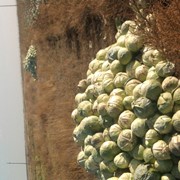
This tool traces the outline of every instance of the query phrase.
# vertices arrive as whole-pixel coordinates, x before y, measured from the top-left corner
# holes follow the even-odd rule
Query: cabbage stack
[[[138,29],[134,21],[125,21],[118,30],[116,37],[116,42],[108,47],[98,51],[95,58],[89,64],[86,79],[82,79],[78,85],[78,92],[75,97],[76,108],[72,112],[71,116],[76,124],[73,134],[74,141],[82,147],[77,157],[78,163],[87,171],[94,174],[98,179],[105,180],[169,180],[180,179],[180,80],[174,76],[175,70],[175,65],[167,60],[158,50],[148,47],[143,44],[142,37],[136,34]]]

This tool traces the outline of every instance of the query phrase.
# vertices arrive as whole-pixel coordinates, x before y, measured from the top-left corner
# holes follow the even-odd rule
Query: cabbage
[[[119,154],[115,156],[114,161],[114,163],[118,168],[123,169],[128,168],[131,158],[129,154],[125,152],[123,152],[119,153]]]
[[[103,63],[103,61],[100,61],[96,59],[92,60],[89,64],[89,70],[93,73],[94,73],[98,70],[102,68],[101,67]]]
[[[80,102],[88,100],[87,94],[85,93],[78,93],[77,95],[76,93],[75,99],[75,103],[78,105]]]
[[[143,154],[143,158],[146,164],[147,163],[154,163],[155,159],[151,148],[146,148],[145,150],[144,148]]]
[[[161,115],[163,116],[158,117],[154,124],[154,129],[160,134],[167,134],[171,132],[172,130],[172,126],[173,128],[172,124],[172,120],[169,116],[165,115]]]
[[[92,157],[91,155],[85,162],[85,169],[90,172],[95,173],[99,168],[98,163],[96,163]]]
[[[176,156],[180,157],[180,135],[178,134],[179,135],[174,135],[171,139],[170,143],[169,144],[169,148],[170,152]]]
[[[133,150],[137,143],[137,138],[132,132],[130,129],[125,129],[123,130],[122,130],[118,137],[117,142],[117,144],[121,150],[126,151],[131,151]]]
[[[132,133],[138,137],[143,137],[147,131],[146,119],[137,118],[132,122],[131,127]]]
[[[123,100],[123,104],[125,108],[125,109],[130,110],[132,110],[132,106],[131,105],[134,100],[134,96],[126,96]]]
[[[180,110],[178,111],[173,115],[172,120],[173,126],[176,131],[180,132]]]
[[[172,160],[156,160],[154,163],[154,168],[155,166],[156,170],[162,173],[166,173],[170,172],[173,166],[173,164]]]
[[[91,144],[94,148],[95,147],[96,150],[100,148],[100,147],[104,142],[103,133],[99,132],[101,133],[97,133],[92,136],[91,140]]]
[[[125,90],[126,94],[130,96],[133,95],[133,90],[137,85],[141,83],[139,80],[135,79],[132,79],[128,81],[125,86]]]
[[[117,118],[119,115],[124,109],[122,102],[123,101],[122,97],[115,95],[116,96],[112,96],[110,97],[108,102],[107,103],[107,111],[110,116],[114,118]]]
[[[92,135],[88,135],[85,139],[84,142],[84,146],[91,145],[91,143]]]
[[[171,159],[170,154],[170,152],[168,146],[165,141],[161,140],[158,140],[155,144],[154,142],[152,149],[154,157],[158,160],[166,160]]]
[[[134,89],[133,90],[133,96],[135,100],[143,96],[141,90],[142,92],[141,87],[142,89],[142,83],[141,83],[137,85],[136,85]]]
[[[117,88],[113,90],[110,94],[110,96],[115,96],[116,95],[122,97],[123,100],[125,96],[126,98],[126,94],[124,90],[120,88]]]
[[[141,94],[146,97],[149,98],[149,99],[154,101],[157,100],[160,95],[162,91],[161,84],[159,81],[155,80],[147,80],[143,82],[141,88]]]
[[[110,177],[112,178],[108,178],[107,180],[118,180],[118,177]]]
[[[105,73],[100,71],[96,71],[92,76],[91,80],[91,84],[94,84],[99,82],[100,83],[101,83],[104,77]]]
[[[179,96],[180,92],[180,88],[177,88],[174,92],[173,96],[173,100],[176,104],[180,104],[180,94]]]
[[[146,80],[153,79],[153,80],[157,80],[161,82],[162,80],[162,78],[158,75],[154,66],[152,67],[148,70],[148,72],[146,78]]]
[[[150,67],[155,66],[158,62],[163,61],[163,57],[162,56],[158,50],[150,49],[144,53],[142,57],[143,62],[146,66]]]
[[[120,73],[117,73],[114,79],[114,84],[116,88],[124,88],[126,82],[128,81],[129,77],[127,73],[123,72],[118,72]]]
[[[176,165],[174,165],[171,171],[171,173],[176,179],[180,179],[180,173],[178,169],[178,166]]]
[[[103,128],[108,128],[115,123],[114,120],[115,119],[108,115],[102,116],[101,114],[99,117],[99,121]]]
[[[145,97],[141,97],[136,100],[132,102],[132,108],[136,116],[140,118],[147,118],[153,115],[153,113],[154,115],[157,109],[156,104],[156,103],[153,102],[149,99]]]
[[[133,175],[132,174],[127,172],[128,173],[123,173],[119,178],[118,180],[133,180]]]
[[[175,65],[173,63],[169,62],[159,61],[161,62],[157,63],[155,69],[156,67],[156,70],[157,74],[161,77],[165,77],[172,76],[175,72]]]
[[[116,143],[113,141],[107,141],[103,143],[100,148],[100,154],[102,158],[106,161],[112,161],[116,155],[120,152],[120,150]]]
[[[102,94],[97,97],[97,103],[101,103],[102,102],[106,103],[109,99],[109,96],[105,93]]]
[[[77,161],[80,166],[84,167],[85,166],[85,162],[88,158],[89,157],[85,155],[84,151],[80,151],[77,157]]]
[[[172,174],[168,173],[167,174],[163,174],[161,177],[161,180],[176,180],[174,176]]]
[[[164,91],[172,93],[178,86],[179,81],[178,78],[177,78],[173,76],[169,76],[167,77],[166,77],[162,83],[162,88]]]
[[[114,46],[116,47],[112,47],[108,50],[107,55],[107,59],[111,62],[118,59],[117,56],[117,54],[119,50],[121,47],[119,46]]]
[[[142,82],[146,80],[146,77],[148,73],[148,67],[144,65],[142,65],[138,66],[135,70],[135,78],[141,81]]]
[[[102,84],[102,86],[104,90],[106,93],[110,93],[114,88],[114,86],[113,79],[109,78],[105,79],[103,79]]]
[[[156,114],[148,118],[147,117],[146,123],[149,129],[153,129],[154,128],[154,124],[157,119],[160,115],[161,114],[156,113]]]
[[[84,92],[86,89],[88,85],[87,84],[87,79],[81,79],[83,80],[79,81],[78,85],[77,85],[79,92]]]
[[[105,60],[106,54],[107,53],[107,49],[102,49],[98,51],[96,55],[96,59],[99,60]]]
[[[129,169],[132,174],[134,174],[134,172],[138,165],[142,163],[143,162],[136,159],[132,159],[129,164]]]
[[[96,95],[97,96],[95,88],[95,86],[96,85],[93,84],[89,85],[85,91],[87,99],[91,99],[91,100],[95,99]]]
[[[125,21],[121,26],[120,31],[121,35],[127,34],[128,30],[129,32],[133,32],[133,31],[135,27],[135,22],[131,20],[127,20],[129,21]]]
[[[141,66],[141,63],[139,61],[135,60],[136,61],[132,61],[126,65],[126,71],[127,75],[131,78],[135,78],[135,71],[138,66]]]
[[[171,112],[173,108],[174,103],[172,98],[172,94],[168,92],[165,92],[161,94],[158,99],[157,104],[158,110],[163,114],[167,114]]]
[[[124,70],[124,66],[122,64],[119,60],[114,60],[110,65],[110,69],[113,74],[115,75],[119,72],[120,72]]]
[[[117,139],[119,135],[122,130],[122,128],[117,124],[112,124],[114,125],[110,126],[109,131],[109,135],[112,141],[117,141]]]
[[[102,71],[106,71],[110,70],[110,65],[111,63],[107,60],[103,62],[101,69]]]
[[[143,160],[143,153],[145,148],[140,144],[138,144],[132,151],[132,153],[131,153],[134,159],[139,160]]]
[[[80,111],[77,110],[79,109],[74,109],[71,114],[71,118],[75,121],[76,124],[79,124],[82,120],[84,117],[80,115]]]
[[[157,171],[150,166],[152,165],[146,164],[147,165],[141,164],[139,165],[138,165],[134,173],[134,180],[160,180],[160,174],[157,172],[155,172]]]
[[[132,56],[132,53],[126,48],[120,48],[118,52],[117,57],[121,64],[124,65],[128,64],[131,60]]]
[[[122,35],[118,37],[117,41],[117,45],[123,47],[125,47],[125,43],[126,35]]]
[[[97,154],[97,150],[91,145],[86,145],[84,148],[84,154],[88,157],[93,154]]]
[[[119,117],[118,122],[119,126],[123,129],[129,129],[131,127],[131,123],[133,122],[136,117],[134,113],[133,112],[129,110],[126,110],[122,112]]]
[[[126,37],[125,43],[125,47],[130,51],[135,52],[139,51],[143,46],[142,39],[141,37],[134,34],[128,34]]]
[[[104,141],[111,141],[111,139],[109,135],[109,131],[108,128],[105,128],[103,132],[103,135]]]
[[[98,114],[103,116],[107,115],[106,104],[107,103],[102,102],[97,105],[97,110]]]
[[[156,130],[152,129],[150,129],[146,132],[145,137],[145,145],[148,147],[152,147],[154,143],[158,141],[158,139],[159,141],[161,137]]]

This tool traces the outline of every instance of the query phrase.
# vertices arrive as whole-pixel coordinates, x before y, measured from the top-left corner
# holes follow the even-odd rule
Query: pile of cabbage
[[[82,147],[77,157],[78,163],[87,171],[94,174],[101,180],[151,180],[169,180],[180,179],[180,85],[180,81],[174,76],[175,70],[175,65],[164,58],[159,51],[150,47],[145,47],[142,42],[142,38],[136,34],[137,29],[134,21],[126,21],[120,27],[116,36],[116,42],[107,48],[98,51],[95,58],[89,63],[89,67],[87,73],[87,78],[80,81],[78,85],[79,90],[75,97],[76,106],[71,115],[76,124],[73,134],[74,141]]]

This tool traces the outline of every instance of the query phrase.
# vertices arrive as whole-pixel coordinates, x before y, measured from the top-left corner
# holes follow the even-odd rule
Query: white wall
[[[23,104],[22,93],[21,76],[20,63],[19,40],[18,27],[17,14],[16,7],[0,7],[0,180],[26,180],[26,165],[10,165],[6,162],[21,162],[25,163],[25,156],[24,133]],[[7,4],[14,4],[17,2],[14,0],[0,0],[0,5]]]

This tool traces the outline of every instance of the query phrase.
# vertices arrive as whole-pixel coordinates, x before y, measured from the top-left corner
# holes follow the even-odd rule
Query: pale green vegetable
[[[79,81],[78,85],[77,85],[79,92],[84,92],[86,90],[87,86],[88,86],[87,81],[86,79],[81,79],[83,80]]]
[[[114,161],[114,163],[118,168],[123,169],[128,168],[129,164],[131,160],[131,158],[129,154],[125,152],[123,152],[119,153],[119,154],[115,156]]]
[[[105,102],[102,102],[97,105],[97,110],[98,114],[103,116],[107,115],[106,104]]]
[[[92,110],[94,114],[94,115],[98,116],[99,115],[97,111],[98,103],[96,99],[93,103]]]
[[[154,129],[160,134],[167,134],[171,132],[173,127],[172,124],[172,120],[169,116],[165,115],[161,115],[163,116],[158,117],[154,124]]]
[[[107,111],[110,116],[114,118],[117,118],[119,115],[124,109],[122,101],[123,101],[122,97],[121,96],[117,96],[117,95],[115,96],[111,96],[108,101],[107,104]]]
[[[80,115],[80,111],[77,110],[79,109],[74,109],[71,114],[71,118],[73,119],[76,124],[79,124],[82,120],[84,117]]]
[[[152,147],[154,143],[158,141],[158,139],[159,141],[161,137],[159,133],[154,129],[150,129],[146,132],[145,137],[145,145],[148,147]]]
[[[158,140],[155,144],[154,142],[152,149],[154,157],[158,160],[166,160],[171,159],[170,154],[170,152],[168,146],[166,142],[162,140]]]
[[[136,169],[138,165],[142,163],[143,162],[136,159],[132,159],[129,164],[129,169],[132,174],[134,174],[135,170]]]
[[[128,81],[125,86],[125,90],[126,94],[130,96],[133,95],[133,91],[136,86],[141,83],[139,80],[135,79],[132,79]]]
[[[107,180],[118,180],[118,177],[110,177],[112,178],[108,178]]]
[[[101,69],[103,62],[104,61],[100,61],[96,59],[92,60],[89,64],[89,70],[93,73],[94,73],[98,70]]]
[[[140,118],[147,118],[153,115],[157,111],[157,107],[155,102],[153,102],[149,99],[145,97],[141,97],[136,100],[132,102],[132,108],[136,116]]]
[[[144,52],[143,56],[142,57],[143,63],[147,66],[151,67],[156,65],[158,62],[163,61],[163,57],[159,51],[158,50],[150,49],[148,51]]]
[[[162,87],[163,91],[169,92],[172,93],[178,86],[179,81],[178,78],[177,78],[173,76],[169,76],[165,78],[162,83]]]
[[[114,60],[110,65],[110,68],[111,72],[115,75],[118,73],[123,71],[124,69],[124,67],[122,63],[118,60]]]
[[[99,168],[98,163],[96,163],[92,157],[91,155],[85,162],[85,169],[90,172],[95,173]]]
[[[125,109],[130,110],[132,110],[132,106],[131,105],[134,100],[134,96],[126,96],[123,100],[123,104],[125,108]]]
[[[85,162],[88,158],[89,157],[85,155],[84,151],[80,151],[77,157],[77,161],[80,166],[84,167],[85,166]]]
[[[120,114],[120,115],[118,119],[118,123],[121,128],[124,129],[130,129],[131,125],[131,124],[134,120],[136,118],[135,114],[131,111],[130,110],[126,110],[124,111]]]
[[[107,53],[107,49],[102,49],[98,51],[96,55],[96,59],[99,60],[105,60],[106,54]]]
[[[163,114],[167,114],[171,112],[173,108],[174,103],[172,98],[172,94],[168,92],[165,92],[161,94],[158,99],[157,104],[158,110]]]
[[[110,94],[110,96],[115,96],[116,95],[122,97],[123,100],[125,96],[126,98],[126,94],[124,90],[120,88],[117,88],[113,90]]]
[[[157,160],[154,162],[154,166],[156,170],[162,173],[166,173],[170,172],[173,166],[173,164],[172,160]]]
[[[120,73],[117,73],[114,79],[114,84],[116,88],[124,88],[124,87],[126,83],[129,79],[129,77],[127,73],[123,72],[118,72]]]
[[[165,77],[172,76],[175,72],[175,67],[174,63],[161,61],[158,63],[157,62],[155,69],[156,67],[156,71],[157,73],[160,77]]]
[[[161,180],[176,180],[174,176],[172,174],[168,173],[167,174],[163,174],[161,177]]]
[[[137,85],[136,85],[133,90],[133,96],[135,100],[143,96],[141,88],[142,88],[142,83],[141,83]]]
[[[112,124],[114,125],[110,126],[109,131],[109,135],[111,139],[111,140],[116,142],[120,133],[122,130],[122,128],[117,124]]]
[[[88,157],[92,155],[93,154],[97,154],[97,150],[91,145],[86,145],[84,148],[84,154]]]
[[[123,173],[119,178],[118,180],[133,180],[133,175],[132,174],[127,172],[128,173]]]
[[[100,115],[99,117],[99,121],[103,128],[108,128],[115,123],[114,118],[110,117],[112,116],[106,115],[104,116]]]
[[[105,93],[102,94],[97,97],[97,103],[101,103],[102,102],[106,103],[109,99],[109,96]]]
[[[180,179],[180,173],[178,169],[178,166],[176,165],[174,165],[171,171],[171,173],[176,179]]]
[[[127,34],[128,30],[129,32],[133,32],[133,31],[135,27],[135,22],[131,20],[127,20],[129,21],[125,21],[121,26],[120,31],[121,35]]]
[[[121,47],[119,46],[114,46],[116,47],[112,47],[108,50],[107,55],[107,59],[111,62],[118,59],[117,56],[117,54],[119,50]]]
[[[146,123],[149,129],[153,129],[154,128],[154,124],[158,117],[161,116],[159,113],[156,113],[156,114],[148,118],[147,117]]]
[[[103,135],[104,141],[112,141],[109,135],[109,131],[108,128],[105,128],[103,132]]]
[[[107,60],[103,62],[101,69],[102,71],[106,71],[110,70],[110,65],[111,63]]]
[[[169,148],[170,152],[176,156],[180,157],[180,135],[178,134],[179,135],[174,135],[171,139],[170,143],[169,144]]]
[[[117,41],[117,45],[122,46],[120,47],[125,47],[125,43],[126,35],[122,35],[118,37]]]
[[[127,75],[131,78],[135,78],[135,71],[138,66],[141,66],[141,63],[139,61],[135,60],[132,61],[126,65],[126,71]]]
[[[95,147],[96,150],[100,148],[100,147],[104,142],[103,133],[100,132],[95,134],[91,137],[91,144],[94,148]]]
[[[85,117],[89,116],[93,114],[92,109],[92,103],[89,101],[85,100],[85,101],[80,102],[77,108],[81,116]]]
[[[94,84],[99,82],[100,83],[101,83],[104,77],[105,73],[101,71],[96,71],[92,76],[91,80],[91,84]]]
[[[88,135],[85,139],[84,142],[84,146],[91,145],[91,143],[92,135]]]
[[[106,161],[112,161],[116,155],[120,152],[120,150],[116,143],[113,141],[107,141],[103,143],[100,148],[100,154],[102,158]]]
[[[153,79],[153,80],[157,80],[161,82],[162,80],[162,78],[157,74],[156,69],[154,66],[152,67],[148,70],[148,72],[146,78],[146,80]]]
[[[151,148],[146,148],[143,152],[143,158],[146,164],[147,163],[154,163],[155,159]]]
[[[80,93],[76,94],[75,98],[75,102],[77,105],[81,102],[87,100],[88,100],[87,94],[85,93]]]
[[[146,164],[147,165],[141,164],[139,165],[138,165],[134,173],[134,180],[160,180],[160,173],[156,172],[156,170],[155,169],[150,166],[152,165]]]
[[[150,69],[145,65],[142,65],[138,66],[135,70],[135,78],[141,81],[142,82],[146,80],[146,77],[148,73],[148,69]]]
[[[136,135],[138,137],[143,137],[147,131],[148,127],[147,129],[146,120],[146,119],[137,118],[132,122],[131,127],[132,133]]]
[[[142,38],[141,37],[134,34],[128,34],[126,37],[125,43],[125,47],[130,51],[135,52],[139,51],[143,46]]]
[[[95,98],[97,94],[96,95],[95,85],[94,84],[90,84],[85,91],[87,99],[91,100],[90,99],[92,100],[95,99]]]
[[[108,79],[103,79],[102,84],[102,86],[104,90],[106,93],[110,93],[114,88],[114,86],[113,79],[109,78],[110,79],[106,78]]]
[[[173,96],[173,100],[176,104],[180,104],[180,88],[177,88],[174,92]]]
[[[149,99],[154,101],[158,99],[162,91],[161,83],[159,81],[155,80],[150,79],[152,80],[147,80],[142,83],[141,90],[141,94]]]
[[[117,56],[118,59],[122,65],[126,65],[127,64],[131,61],[132,57],[132,53],[126,48],[123,48],[123,47],[119,49]]]
[[[134,159],[141,160],[143,160],[143,153],[145,148],[140,144],[138,144],[132,151],[131,153]]]
[[[173,115],[172,120],[173,126],[176,131],[180,132],[180,110],[178,111]]]
[[[126,151],[132,151],[132,149],[136,146],[137,142],[137,138],[132,132],[130,129],[124,129],[124,131],[123,129],[119,135],[118,139],[117,140],[117,144],[121,150]]]

